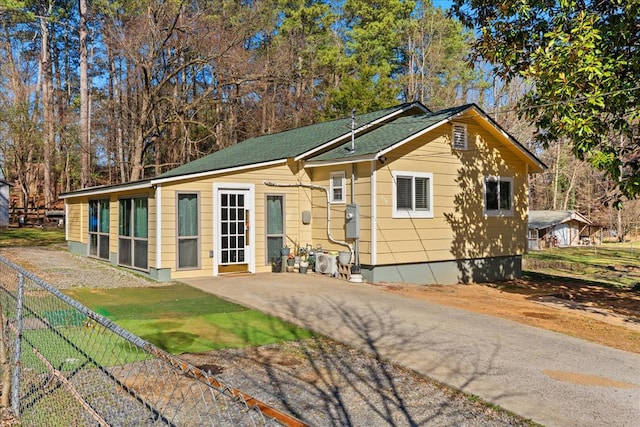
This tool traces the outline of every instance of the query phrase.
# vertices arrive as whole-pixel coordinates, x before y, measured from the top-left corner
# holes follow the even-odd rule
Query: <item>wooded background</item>
[[[353,109],[359,114],[407,101],[418,101],[435,110],[473,101],[549,166],[548,171],[531,178],[530,201],[531,209],[576,209],[597,223],[635,228],[640,213],[633,200],[624,202],[620,218],[609,202],[617,196],[616,181],[573,155],[567,140],[535,141],[536,127],[518,116],[518,102],[533,86],[520,78],[503,79],[485,62],[471,55],[475,34],[430,2],[397,0],[243,0],[142,1],[76,0],[0,0],[0,150],[4,179],[15,185],[13,207],[55,208],[60,193],[96,185],[126,182],[150,177],[250,137],[349,115]]]

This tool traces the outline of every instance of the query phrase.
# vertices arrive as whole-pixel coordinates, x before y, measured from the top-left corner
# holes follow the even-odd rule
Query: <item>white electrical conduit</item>
[[[348,243],[343,241],[335,240],[331,234],[330,223],[330,199],[329,190],[326,188],[318,185],[306,184],[298,183],[300,184],[288,184],[278,183],[267,181],[262,181],[266,186],[281,187],[300,187],[321,190],[325,193],[327,201],[327,235],[330,241],[334,243],[339,245],[346,246],[349,250],[351,254],[351,259],[354,259],[354,252],[353,247]]]

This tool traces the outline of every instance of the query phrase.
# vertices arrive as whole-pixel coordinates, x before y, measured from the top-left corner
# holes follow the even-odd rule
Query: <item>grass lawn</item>
[[[25,227],[23,228],[10,228],[0,229],[0,247],[38,246],[48,246],[61,244],[65,244],[65,235],[64,228],[46,228],[42,229],[38,228]]]
[[[640,286],[640,243],[610,243],[605,245],[559,248],[549,249],[541,251],[532,251],[524,256],[523,269],[527,272],[532,272],[578,279],[591,282],[597,282],[603,285],[618,287],[624,289],[634,288]]]
[[[124,328],[168,352],[175,354],[186,353],[194,353],[223,348],[238,348],[306,338],[312,336],[311,332],[301,329],[281,320],[224,300],[182,284],[137,288],[97,289],[84,288],[64,291],[71,297],[79,301],[93,310],[109,318]]]

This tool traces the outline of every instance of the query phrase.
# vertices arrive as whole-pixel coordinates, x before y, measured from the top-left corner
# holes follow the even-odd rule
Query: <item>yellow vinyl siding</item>
[[[88,198],[85,197],[81,198],[69,199],[65,201],[67,208],[66,213],[67,231],[68,233],[67,240],[87,244],[87,230],[88,226],[87,222],[88,220],[87,216],[88,208]]]
[[[161,184],[162,192],[162,267],[171,269],[173,278],[194,277],[213,274],[213,266],[217,259],[209,257],[209,252],[216,249],[214,241],[213,216],[215,207],[214,192],[214,184],[254,184],[254,207],[255,223],[250,225],[254,232],[253,246],[257,272],[271,271],[271,263],[266,261],[265,199],[267,194],[285,194],[285,231],[288,245],[292,248],[296,245],[304,245],[312,242],[310,226],[302,226],[301,214],[302,210],[311,210],[311,201],[310,190],[297,187],[274,187],[265,185],[263,181],[270,181],[281,184],[295,184],[306,179],[304,173],[294,174],[290,165],[283,165],[251,170],[231,174],[215,175],[205,178],[198,178]],[[175,201],[177,192],[200,192],[200,204],[201,270],[176,270],[176,214]]]
[[[355,203],[359,205],[360,217],[360,231],[359,248],[361,264],[369,264],[371,259],[371,167],[369,162],[357,164],[356,170],[355,193]],[[353,246],[354,239],[346,239],[345,232],[345,215],[346,205],[351,203],[352,185],[351,187],[352,173],[351,165],[338,165],[332,166],[314,167],[312,171],[313,184],[330,189],[330,173],[343,171],[345,175],[346,185],[345,203],[330,203],[331,229],[331,235],[335,240],[345,241]],[[345,251],[346,247],[330,241],[327,235],[327,205],[326,194],[320,190],[313,190],[313,221],[313,245],[321,244],[324,250]]]
[[[377,264],[388,264],[424,262],[523,254],[526,243],[526,167],[524,161],[508,149],[504,139],[499,140],[472,119],[462,118],[459,122],[467,124],[468,140],[468,150],[451,150],[451,125],[442,126],[405,144],[387,155],[387,162],[377,170]],[[433,204],[434,218],[393,218],[393,171],[433,173]],[[513,177],[513,217],[486,217],[484,213],[484,180],[486,176]]]

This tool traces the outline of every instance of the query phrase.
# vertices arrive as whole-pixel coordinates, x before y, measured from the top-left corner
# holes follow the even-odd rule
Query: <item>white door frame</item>
[[[255,184],[227,183],[215,183],[213,187],[213,238],[214,246],[213,251],[214,255],[213,262],[213,275],[218,277],[219,273],[218,268],[220,252],[221,233],[220,235],[218,198],[220,190],[239,190],[248,192],[248,199],[245,204],[249,210],[249,245],[247,245],[245,255],[250,272],[255,274],[255,245],[256,241],[255,236]]]

